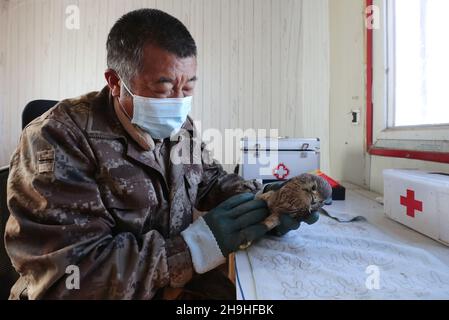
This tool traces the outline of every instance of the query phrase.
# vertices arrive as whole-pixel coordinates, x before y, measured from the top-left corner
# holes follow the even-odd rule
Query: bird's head
[[[306,173],[299,176],[298,178],[302,187],[303,191],[307,192],[311,198],[311,206],[310,210],[313,211],[320,209],[324,205],[330,204],[332,201],[332,188],[328,182],[323,178],[319,176],[311,174]]]

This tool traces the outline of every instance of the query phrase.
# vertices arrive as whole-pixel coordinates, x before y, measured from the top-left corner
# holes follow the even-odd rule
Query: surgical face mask
[[[187,118],[188,114],[191,110],[192,96],[181,98],[151,98],[139,96],[132,93],[123,81],[122,81],[126,90],[130,93],[133,98],[133,115],[131,122],[146,131],[155,139],[165,139],[178,132]]]

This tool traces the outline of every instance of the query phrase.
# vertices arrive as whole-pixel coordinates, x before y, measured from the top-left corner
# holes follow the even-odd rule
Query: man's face
[[[196,79],[197,62],[196,57],[179,58],[175,55],[153,45],[148,45],[144,48],[143,63],[143,68],[141,72],[131,80],[131,83],[126,83],[126,85],[135,95],[154,98],[180,98],[193,95]],[[132,97],[126,90],[119,80],[115,86],[111,87],[111,81],[107,79],[112,90],[113,96],[118,98],[118,100],[131,118],[133,115],[133,102]]]

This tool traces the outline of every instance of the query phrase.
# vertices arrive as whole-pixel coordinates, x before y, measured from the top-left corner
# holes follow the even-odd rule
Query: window
[[[446,22],[445,13],[449,12],[449,0],[366,0],[366,62],[367,66],[366,79],[366,144],[369,155],[413,159],[445,163],[449,163],[449,79],[449,42],[445,38],[449,31],[449,26]],[[371,24],[372,17],[377,17],[376,23]]]
[[[449,42],[447,38],[449,31],[449,26],[446,21],[449,10],[449,0],[387,0],[387,35],[387,81],[388,101],[387,128],[410,126],[435,125],[449,124]]]

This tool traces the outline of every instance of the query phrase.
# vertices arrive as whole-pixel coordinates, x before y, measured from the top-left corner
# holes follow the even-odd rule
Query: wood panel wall
[[[199,49],[199,76],[192,115],[196,119],[202,121],[202,128],[217,128],[221,130],[228,128],[279,128],[279,135],[295,137],[320,137],[322,142],[322,168],[327,171],[329,167],[329,23],[328,0],[0,0],[0,165],[8,164],[10,156],[17,144],[21,129],[21,112],[27,102],[36,99],[62,99],[101,89],[105,84],[103,73],[105,69],[105,44],[107,33],[115,21],[123,14],[133,9],[145,7],[159,8],[175,16],[185,23],[194,36]],[[65,25],[67,5],[77,5],[80,10],[80,30],[68,30]]]

